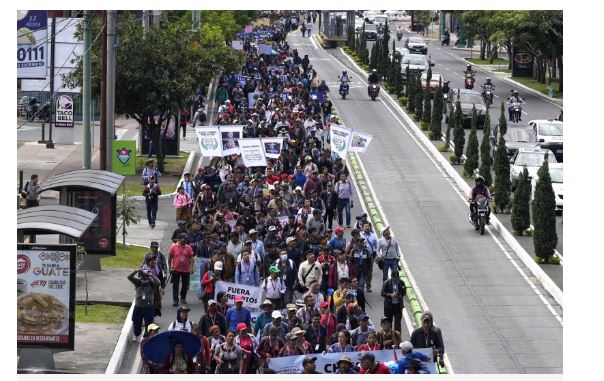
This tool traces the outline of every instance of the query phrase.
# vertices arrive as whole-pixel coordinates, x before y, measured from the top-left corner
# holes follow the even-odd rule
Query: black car
[[[528,126],[508,126],[504,136],[508,160],[512,158],[520,148],[534,148],[538,143],[534,133],[531,127],[527,125]],[[492,151],[492,156],[494,160],[496,156],[496,150],[499,137],[499,125],[497,125],[491,130],[490,140]]]
[[[476,108],[477,114],[477,128],[482,128],[484,124],[487,108],[480,92],[472,90],[458,89],[450,93],[452,94],[452,104],[454,108],[459,100],[460,103],[464,127],[470,128],[471,126],[473,104]],[[446,119],[448,123],[448,117]]]
[[[377,26],[373,24],[370,24],[366,23],[365,25],[365,29],[364,31],[366,40],[377,40],[378,35],[377,30]]]
[[[409,49],[410,54],[411,53],[422,54],[427,54],[428,50],[427,44],[426,40],[420,37],[409,37],[405,42],[405,48]]]

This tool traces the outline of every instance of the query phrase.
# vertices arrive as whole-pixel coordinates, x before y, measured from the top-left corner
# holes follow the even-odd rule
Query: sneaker
[[[140,340],[139,336],[133,336],[133,337],[132,341],[137,343],[141,341]]]
[[[366,289],[368,293],[372,293],[372,291],[371,286],[367,286]]]
[[[151,227],[152,228],[154,229],[155,228],[155,224],[152,224]]]
[[[174,300],[172,306],[178,306],[178,301],[176,300],[175,302]]]

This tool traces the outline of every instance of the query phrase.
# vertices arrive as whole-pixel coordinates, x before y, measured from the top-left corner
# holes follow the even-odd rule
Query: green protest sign
[[[112,172],[125,175],[136,175],[136,141],[122,140],[114,140],[112,147]]]

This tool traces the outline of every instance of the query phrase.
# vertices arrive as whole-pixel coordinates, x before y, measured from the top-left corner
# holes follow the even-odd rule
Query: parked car
[[[405,47],[412,53],[427,54],[428,50],[427,43],[425,39],[420,37],[409,37],[409,38],[405,40]]]
[[[377,26],[374,24],[365,23],[365,28],[365,32],[364,30],[366,40],[377,40],[378,34],[377,30]]]
[[[426,55],[418,54],[411,54],[411,53],[403,56],[401,64],[402,70],[403,80],[406,81],[406,68],[409,67],[410,72],[422,72],[426,70],[431,66],[434,66],[434,63],[430,62],[429,61]]]
[[[397,56],[401,56],[401,57],[407,54],[410,54],[409,50],[405,48],[396,47],[395,50]],[[389,52],[389,58],[392,59],[392,52]]]
[[[549,163],[548,166],[556,202],[556,213],[562,213],[563,209],[563,163]],[[537,174],[531,179],[531,202],[534,201],[534,196],[536,185],[538,178]]]
[[[533,120],[529,121],[529,125],[533,128],[536,138],[541,148],[552,150],[558,162],[563,162],[563,123],[564,122],[552,119],[548,119],[546,120]]]
[[[545,159],[546,153],[548,158],[548,163],[557,163],[555,156],[551,154],[548,150],[540,148],[520,148],[510,161],[510,177],[513,191],[517,187],[518,179],[524,168],[526,165],[529,175],[530,182],[536,175],[539,169],[542,165]]]
[[[430,81],[429,88],[432,96],[440,84],[444,83],[445,81],[444,77],[442,74],[436,73],[432,73],[431,79]],[[422,89],[425,90],[427,83],[426,85],[427,79],[427,72],[423,72],[421,76],[422,85]]]
[[[508,127],[504,136],[508,161],[512,158],[520,148],[535,148],[537,145],[537,141],[532,129],[528,126],[508,126]],[[499,137],[499,125],[496,125],[491,131],[490,137],[489,137],[492,149],[492,156],[495,161],[497,145]]]
[[[476,107],[477,115],[477,128],[482,128],[484,124],[487,108],[480,92],[472,90],[458,89],[452,92],[452,103],[453,107],[457,107],[457,102],[460,102],[464,127],[471,127],[472,110],[474,105]],[[448,115],[445,120],[448,122]]]

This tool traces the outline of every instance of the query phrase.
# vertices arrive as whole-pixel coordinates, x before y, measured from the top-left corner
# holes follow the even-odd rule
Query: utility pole
[[[53,119],[55,116],[55,111],[54,88],[55,66],[55,51],[56,29],[56,17],[53,15],[51,23],[51,42],[50,65],[50,106],[49,113],[50,111],[49,128],[49,139],[46,143],[46,148],[54,148],[54,143],[52,139],[52,129]]]
[[[99,166],[101,170],[106,170],[106,158],[108,151],[112,148],[107,146],[107,127],[106,129],[107,111],[106,105],[107,97],[107,27],[107,10],[102,10],[102,34],[101,38],[102,42],[101,57],[101,83],[100,116],[100,125]]]
[[[143,26],[144,30],[148,30],[149,26],[149,17],[150,11],[148,10],[143,10]]]
[[[106,106],[106,146],[110,153],[106,157],[106,170],[111,171],[112,169],[112,149],[115,127],[114,128],[115,118],[115,87],[116,65],[115,51],[116,47],[115,35],[116,33],[116,17],[117,11],[111,10],[107,12],[107,40],[106,44],[107,70],[107,82],[106,91],[107,95]]]
[[[88,10],[84,10],[84,46],[83,69],[83,169],[91,169],[91,133],[90,129],[91,125],[91,111],[90,107],[91,103],[91,56],[90,52],[91,46],[91,23],[92,11]]]

